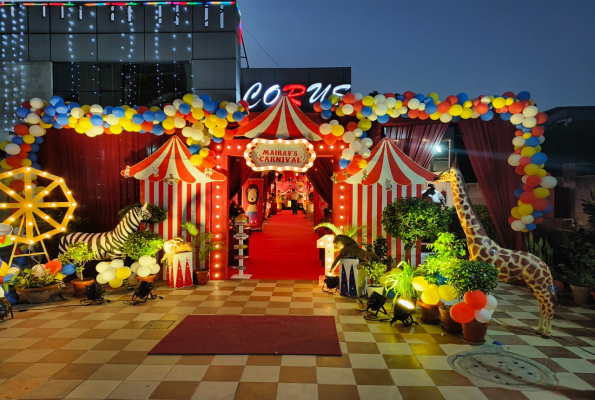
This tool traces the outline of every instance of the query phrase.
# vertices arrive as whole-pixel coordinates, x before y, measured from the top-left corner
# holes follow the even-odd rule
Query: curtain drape
[[[413,125],[394,126],[386,128],[386,137],[396,140],[396,144],[405,154],[422,167],[427,168],[429,167],[435,148],[441,141],[445,133],[448,128],[448,124],[441,123],[437,124]]]
[[[316,190],[323,200],[332,205],[332,196],[333,190],[331,178],[333,173],[333,161],[331,157],[319,157],[315,159],[313,166],[306,172],[306,175],[311,182],[315,190]]]
[[[521,235],[510,228],[508,221],[511,207],[517,204],[514,192],[520,182],[520,177],[515,173],[515,169],[508,164],[507,160],[512,150],[511,142],[514,137],[515,127],[510,123],[496,117],[488,122],[477,119],[461,120],[458,124],[464,144],[484,198],[504,247],[521,250]]]
[[[43,170],[64,178],[65,182],[70,189],[78,205],[75,211],[75,217],[89,218],[88,230],[92,232],[103,232],[113,229],[119,221],[118,211],[124,207],[137,202],[140,197],[140,181],[134,178],[124,178],[120,173],[127,165],[131,166],[141,161],[154,152],[171,137],[167,135],[161,136],[125,132],[120,135],[102,135],[92,138],[77,133],[73,130],[67,129],[57,130],[51,128],[39,150],[39,162]]]

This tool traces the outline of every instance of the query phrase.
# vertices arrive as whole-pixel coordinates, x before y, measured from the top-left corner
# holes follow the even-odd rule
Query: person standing
[[[292,211],[292,215],[297,215],[298,213],[298,194],[295,189],[292,189],[290,196]]]

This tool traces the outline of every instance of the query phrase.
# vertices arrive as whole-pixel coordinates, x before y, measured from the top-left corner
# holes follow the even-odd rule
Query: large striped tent
[[[405,254],[404,246],[399,239],[390,237],[382,227],[381,222],[383,209],[395,199],[405,197],[420,197],[428,181],[432,181],[435,175],[417,164],[408,157],[389,139],[384,138],[374,149],[368,159],[368,163],[365,169],[350,177],[345,181],[352,184],[351,195],[351,224],[359,226],[368,225],[368,237],[363,239],[369,243],[379,235],[386,236],[390,255],[398,261],[409,260],[413,266],[421,263],[421,247],[419,243],[411,251],[409,255]]]
[[[153,204],[167,210],[168,218],[164,222],[153,226],[152,230],[158,233],[166,240],[182,236],[181,224],[187,221],[193,222],[203,233],[210,222],[211,181],[225,181],[225,176],[216,171],[197,167],[192,165],[189,160],[191,155],[188,149],[178,137],[174,135],[160,148],[146,159],[122,172],[123,176],[129,176],[140,180],[141,202]],[[186,233],[185,241],[190,241],[190,236]],[[157,278],[163,279],[163,269]]]
[[[271,106],[265,111],[247,124],[236,129],[235,135],[248,138],[275,139],[306,139],[312,141],[318,141],[323,139],[319,135],[319,126],[308,118],[300,109],[299,107],[291,102],[288,96],[285,93],[275,104]]]

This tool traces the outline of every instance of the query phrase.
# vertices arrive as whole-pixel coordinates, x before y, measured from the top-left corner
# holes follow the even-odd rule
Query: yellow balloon
[[[205,148],[204,148],[199,151],[199,155],[203,157],[207,157],[209,154],[209,150]]]
[[[440,118],[441,114],[441,113],[437,111],[437,112],[434,113],[430,115],[430,118],[433,120],[438,120]]]
[[[400,109],[403,105],[402,101],[401,100],[397,100],[396,105],[395,103],[394,109]]]
[[[192,114],[193,118],[194,118],[198,120],[202,120],[204,117],[204,111],[201,109],[196,109],[196,108],[192,110]]]
[[[118,288],[123,285],[123,280],[118,278],[117,278],[110,281],[109,282],[110,287],[114,288]]]
[[[344,127],[340,125],[334,125],[331,130],[332,134],[337,137],[342,135],[344,132]]]
[[[368,96],[363,97],[362,102],[363,105],[366,106],[370,106],[374,104],[374,102],[373,97],[368,95]]]
[[[542,199],[546,198],[550,195],[550,191],[548,189],[541,187],[539,188],[534,189],[533,194],[534,194],[536,198],[540,198]]]
[[[519,210],[519,208],[518,206],[511,209],[511,214],[514,218],[519,219],[523,216],[522,215]]]
[[[544,169],[539,169],[536,175],[542,178],[546,176],[547,176],[547,171]]]
[[[126,267],[120,267],[116,272],[116,277],[119,279],[126,279],[131,275],[131,271],[130,268]]]
[[[197,166],[202,164],[203,160],[203,158],[201,155],[195,154],[190,157],[190,161],[193,165]]]
[[[518,207],[519,213],[524,216],[532,214],[534,210],[532,205],[528,204],[523,204]]]
[[[529,164],[524,167],[524,170],[527,175],[537,175],[540,169],[537,165],[533,164]]]
[[[5,170],[10,170],[14,168],[8,164],[7,165],[6,159],[4,159],[0,161],[0,167],[1,167]]]
[[[358,128],[362,130],[363,131],[368,131],[371,127],[372,124],[370,120],[366,118],[361,120],[358,123]]]
[[[438,292],[441,299],[445,301],[451,301],[455,299],[457,295],[457,293],[456,289],[449,285],[442,285],[438,287]]]
[[[217,127],[216,127],[214,128],[213,129],[213,136],[219,138],[223,138],[223,137],[225,134],[225,129]]]
[[[428,288],[428,290],[424,291],[421,296],[421,299],[423,303],[430,305],[434,305],[438,304],[440,300],[440,296],[437,289],[432,288]]]
[[[536,151],[534,147],[526,147],[521,150],[521,156],[526,157],[530,157],[536,153]]]
[[[32,165],[32,161],[29,159],[22,159],[21,162],[21,166],[25,167],[26,166],[30,166]]]
[[[122,127],[119,125],[113,125],[108,129],[114,134],[120,134],[122,131]]]
[[[466,108],[470,109],[474,106],[473,105],[472,101],[468,100],[463,103],[463,107]]]
[[[183,101],[187,104],[191,104],[194,98],[195,97],[191,94],[187,94],[183,96]]]
[[[6,262],[3,261],[1,266],[0,269],[0,276],[5,276],[7,274],[9,267]]]
[[[530,132],[529,132],[524,133],[522,136],[524,139],[528,139],[533,136],[532,135]]]
[[[494,99],[492,103],[494,108],[498,109],[503,108],[506,104],[506,100],[502,97],[498,97]]]
[[[427,289],[429,285],[425,277],[417,276],[419,277],[415,277],[412,281],[412,285],[415,290],[419,291],[423,291]]]
[[[125,111],[125,116],[130,119],[137,113],[135,109],[130,108]]]
[[[345,114],[341,107],[338,107],[335,112],[337,116],[341,117],[346,115]]]
[[[170,130],[174,128],[174,122],[173,120],[168,118],[169,119],[164,120],[162,124],[163,128],[167,130]]]
[[[461,105],[455,104],[450,107],[450,109],[449,113],[453,116],[459,116],[462,114],[463,108]]]
[[[470,108],[463,108],[461,115],[462,119],[467,119],[471,118],[473,114],[473,110]]]

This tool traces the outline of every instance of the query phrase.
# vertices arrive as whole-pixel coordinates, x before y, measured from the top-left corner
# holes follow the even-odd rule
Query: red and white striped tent
[[[403,153],[391,140],[385,138],[375,147],[370,156],[366,168],[345,180],[352,184],[351,197],[352,209],[351,224],[359,226],[368,225],[368,235],[367,242],[371,243],[377,236],[382,235],[387,238],[390,255],[398,262],[404,260],[410,260],[412,266],[421,263],[421,247],[419,243],[411,251],[410,257],[405,253],[404,246],[399,239],[390,237],[384,230],[381,223],[383,209],[395,199],[405,197],[421,197],[423,191],[427,182],[434,179],[435,175],[417,164]]]
[[[181,224],[188,221],[193,222],[203,233],[210,222],[211,182],[226,180],[225,176],[214,170],[196,167],[189,162],[191,155],[188,149],[178,137],[174,135],[161,147],[154,153],[139,163],[122,171],[122,175],[135,178],[140,180],[141,202],[153,204],[167,210],[168,218],[160,224],[152,226],[152,230],[158,233],[166,240],[182,236]],[[158,279],[163,279],[163,270],[158,274]],[[186,234],[185,240],[190,241],[190,236]]]
[[[318,141],[323,139],[319,135],[319,126],[308,118],[300,109],[297,105],[293,104],[285,93],[275,104],[271,106],[265,111],[247,124],[236,129],[235,136],[242,136],[247,138],[276,139],[306,139],[310,141]]]

